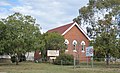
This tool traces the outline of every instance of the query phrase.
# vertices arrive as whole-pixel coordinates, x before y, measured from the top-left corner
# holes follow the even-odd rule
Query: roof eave
[[[80,27],[79,26],[75,21],[72,26],[69,27],[66,31],[62,33],[63,37],[71,28],[72,30],[72,27],[76,25],[79,29],[85,36],[85,38],[86,36],[88,40],[91,41],[91,40],[82,28]]]

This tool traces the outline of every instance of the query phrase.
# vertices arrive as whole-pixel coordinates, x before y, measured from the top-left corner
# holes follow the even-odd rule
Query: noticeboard
[[[93,46],[88,46],[90,47],[86,47],[86,56],[93,56]]]
[[[47,56],[55,56],[53,57],[59,56],[59,50],[47,50]]]

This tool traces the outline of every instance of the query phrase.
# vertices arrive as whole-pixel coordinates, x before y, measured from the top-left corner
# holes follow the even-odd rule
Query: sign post
[[[92,62],[92,66],[91,66],[93,69],[93,55],[91,58]]]
[[[77,50],[76,49],[77,41],[75,39],[72,43],[74,47],[73,51],[74,55],[74,68],[75,70],[76,62],[76,54]]]
[[[92,63],[91,67],[93,67],[93,46],[90,46],[86,48],[86,52],[87,62],[87,67],[88,65],[88,57],[91,57],[91,65]]]

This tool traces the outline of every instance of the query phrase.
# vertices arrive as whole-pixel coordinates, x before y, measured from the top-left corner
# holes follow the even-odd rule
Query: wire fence
[[[106,60],[106,58],[92,58],[94,59],[84,60],[85,61],[81,60],[80,61],[78,60],[71,60],[73,61],[65,60],[67,61],[63,60],[59,60],[51,61],[51,63],[60,65],[68,65],[69,66],[70,65],[74,67],[90,67],[88,68],[92,67],[90,68],[95,67],[102,67],[115,68],[120,68],[120,59],[109,59],[109,65],[107,65]],[[57,62],[58,63],[56,63],[56,62]]]
[[[106,65],[106,58],[95,58],[91,59],[87,60],[87,59],[83,61],[84,60],[53,60],[43,61],[40,59],[41,60],[37,60],[39,61],[35,63],[44,63],[42,62],[46,63],[45,62],[59,65],[64,66],[64,65],[67,66],[79,67],[92,68],[92,67],[97,68],[98,67],[99,68],[100,67],[105,68],[103,67],[114,68],[120,68],[120,59],[111,59],[110,57],[109,61],[109,65]],[[5,62],[3,63],[10,62],[12,63],[10,59],[0,59],[0,63],[2,63]],[[35,62],[34,60],[33,62]]]

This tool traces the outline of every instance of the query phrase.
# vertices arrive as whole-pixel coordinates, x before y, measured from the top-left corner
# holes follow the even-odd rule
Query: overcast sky
[[[41,32],[45,32],[50,29],[63,25],[67,23],[72,22],[73,18],[74,18],[79,15],[79,14],[78,10],[82,7],[86,5],[90,1],[88,0],[0,0],[0,18],[4,18],[16,12],[19,12],[23,14],[30,15],[36,19],[37,24],[41,24],[40,25],[42,28]]]

